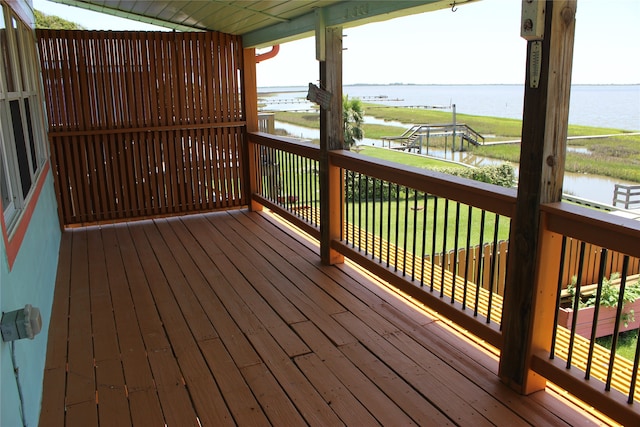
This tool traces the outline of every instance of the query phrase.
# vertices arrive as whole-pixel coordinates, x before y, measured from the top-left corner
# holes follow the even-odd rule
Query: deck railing
[[[420,169],[409,170],[401,165],[370,159],[347,151],[331,152],[331,161],[335,167],[340,167],[344,183],[341,239],[330,243],[334,249],[395,284],[414,297],[444,312],[463,326],[497,347],[501,346],[500,324],[502,312],[502,290],[504,286],[504,257],[498,256],[498,241],[508,238],[510,218],[515,208],[515,191]],[[319,146],[283,137],[254,132],[249,138],[252,161],[253,200],[274,210],[315,237],[320,237],[318,170]],[[455,248],[464,250],[467,255],[456,264],[465,266],[461,271],[448,271],[444,258],[436,256],[442,251]],[[480,252],[477,257],[472,257],[474,246],[490,244],[493,250]],[[496,283],[499,275],[502,282]]]
[[[328,242],[329,246],[500,350],[503,345],[501,326],[503,300],[504,275],[510,223],[515,211],[516,193],[512,190],[366,157],[347,151],[329,152],[330,167],[340,169],[342,178],[341,238]],[[530,364],[531,371],[562,387],[612,418],[626,424],[636,424],[640,418],[636,381],[640,351],[636,351],[635,360],[628,360],[597,344],[594,336],[584,337],[571,328],[558,325],[559,306],[568,275],[582,271],[587,272],[585,265],[597,259],[588,252],[600,251],[598,270],[604,277],[623,264],[622,277],[633,275],[640,252],[640,223],[624,219],[599,211],[563,203],[543,206],[538,268],[536,277],[534,333],[532,337]],[[252,202],[270,207],[316,237],[320,237],[318,181],[307,172],[318,169],[320,150],[314,145],[259,133],[249,134],[249,151],[252,155]],[[275,192],[269,165],[272,158],[277,159],[280,184]],[[474,260],[469,259],[475,246],[486,247]],[[617,310],[616,325],[623,324],[624,312]],[[455,252],[454,260],[438,255],[450,250]],[[579,247],[592,248],[576,252],[576,240]]]
[[[251,134],[249,142],[251,146],[249,151],[250,163],[254,166],[250,171],[253,188],[252,199],[278,212],[292,222],[313,236],[319,239],[319,187],[318,174],[319,150],[317,146],[312,144],[285,137],[277,137],[263,133]]]
[[[635,185],[615,184],[614,191],[613,202],[613,206],[617,206],[617,204],[622,204],[625,209],[633,209],[640,205],[640,185]]]
[[[478,259],[465,258],[463,271],[448,271],[443,262],[437,263],[435,254],[452,249],[465,249],[468,256],[473,246],[491,243],[496,252],[498,240],[508,238],[511,215],[515,208],[515,191],[416,168],[410,169],[398,164],[388,163],[344,151],[331,153],[331,162],[342,169],[345,178],[344,205],[344,233],[341,242],[332,242],[332,246],[341,253],[381,276],[418,300],[456,320],[462,326],[497,347],[501,346],[500,324],[502,312],[502,302],[492,285],[498,269],[496,254],[481,254]],[[474,282],[469,279],[473,276],[480,279]],[[473,189],[474,194],[469,194],[468,189]]]
[[[625,358],[616,354],[619,333],[629,328],[628,307],[623,300],[625,289],[633,286],[638,280],[632,269],[640,254],[640,222],[566,203],[555,203],[542,206],[541,229],[541,243],[539,249],[539,264],[534,311],[536,315],[533,328],[539,332],[534,338],[531,366],[533,370],[624,425],[637,425],[640,418],[637,378],[640,359],[640,347],[636,341],[634,357]],[[573,268],[565,262],[568,251],[567,239],[579,241],[578,274],[573,294],[587,297],[583,291],[586,287],[596,301],[586,325],[580,326],[580,298],[574,297],[570,304],[571,320],[568,329],[561,326],[563,285],[568,269]],[[581,275],[585,265],[589,260],[586,248],[589,243],[600,247],[596,268],[598,275],[594,285],[585,285]],[[617,302],[613,308],[606,307],[603,294],[612,265],[619,267],[620,280],[607,284],[615,289]],[[611,350],[596,344],[597,331],[606,324],[608,315],[614,316],[609,322],[612,330]]]

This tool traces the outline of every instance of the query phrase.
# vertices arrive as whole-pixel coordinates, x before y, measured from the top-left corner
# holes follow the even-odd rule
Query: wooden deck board
[[[344,384],[348,384],[350,390],[382,425],[415,425],[411,418],[385,395],[383,391],[376,386],[369,377],[364,374],[357,365],[353,364],[341,351],[330,342],[328,338],[312,322],[303,322],[293,325],[295,329],[332,372],[338,373]]]
[[[320,265],[314,244],[285,229],[267,214],[234,211],[80,229],[64,232],[50,331],[40,426],[201,425],[484,425],[555,425],[594,424],[594,420],[552,393],[542,392],[528,398],[516,394],[498,380],[496,358],[427,313],[409,304],[370,275],[348,264],[330,267]]]

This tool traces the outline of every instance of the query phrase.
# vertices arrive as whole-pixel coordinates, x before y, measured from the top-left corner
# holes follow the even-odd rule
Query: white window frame
[[[3,218],[8,234],[19,221],[20,214],[28,205],[41,173],[48,158],[48,147],[41,99],[38,70],[38,58],[35,35],[32,29],[24,23],[4,4],[0,2],[7,46],[8,57],[11,64],[4,64],[4,52],[0,52],[0,89],[0,158],[3,163],[0,166],[0,173],[4,174],[10,199],[3,208]],[[14,133],[14,123],[18,119],[24,135],[24,152],[19,161],[16,139]],[[30,187],[24,189],[20,166],[25,174],[25,166],[29,173]],[[6,78],[6,73],[10,73],[14,86],[10,92]],[[19,118],[11,110],[12,103],[17,101],[19,109]],[[29,117],[27,117],[26,102],[29,106]],[[24,188],[27,183],[25,178]]]

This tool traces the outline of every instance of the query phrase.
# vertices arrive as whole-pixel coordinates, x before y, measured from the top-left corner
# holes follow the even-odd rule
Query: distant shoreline
[[[381,84],[375,85],[355,84],[344,86],[343,93],[351,98],[370,99],[375,97],[380,104],[397,107],[435,106],[453,113],[454,104],[458,114],[466,114],[480,116],[522,119],[525,88],[520,84],[479,84],[467,84],[451,85],[431,84],[427,85]],[[614,84],[604,85],[584,84],[573,84],[571,93],[569,117],[570,124],[636,131],[640,129],[640,84]],[[258,94],[263,104],[274,104],[269,106],[272,110],[281,111],[286,110],[293,111],[309,109],[313,106],[306,100],[307,86],[295,86],[277,87],[258,87]]]
[[[452,86],[456,87],[465,86],[507,86],[524,87],[524,83],[454,83],[450,84],[440,83],[436,84],[426,83],[356,83],[352,84],[346,84],[342,87],[381,87],[404,86],[422,86],[441,87]],[[280,93],[306,91],[308,86],[306,85],[293,85],[289,86],[258,86],[258,94],[263,90]],[[636,86],[640,86],[640,83],[619,83],[599,84],[577,83],[572,85],[572,87],[613,87]],[[288,89],[287,88],[292,90],[281,91],[280,89]],[[275,91],[272,89],[278,89]]]

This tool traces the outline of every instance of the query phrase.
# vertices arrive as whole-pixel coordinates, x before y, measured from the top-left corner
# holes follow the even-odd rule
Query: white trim
[[[42,97],[40,90],[40,81],[36,41],[34,31],[20,20],[10,9],[0,3],[0,18],[4,18],[4,24],[9,64],[5,63],[4,51],[0,51],[0,66],[4,73],[0,73],[0,88],[2,92],[0,98],[0,150],[2,150],[3,165],[0,171],[6,178],[8,194],[12,199],[2,209],[7,232],[9,235],[20,220],[22,211],[26,206],[31,195],[36,187],[39,175],[47,160],[48,152]],[[24,147],[16,141],[13,128],[16,124],[22,127],[24,139]],[[11,73],[13,84],[12,90],[8,92],[7,72]],[[30,184],[25,177],[24,182],[22,176],[28,172]],[[24,188],[29,184],[29,188]]]

